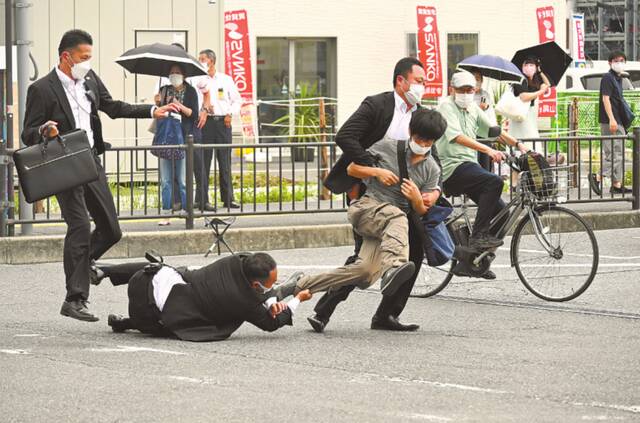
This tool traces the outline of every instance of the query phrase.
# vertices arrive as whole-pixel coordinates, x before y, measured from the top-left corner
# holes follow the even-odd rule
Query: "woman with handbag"
[[[180,65],[176,64],[171,67],[169,77],[170,85],[166,85],[161,88],[156,100],[157,105],[161,106],[167,104],[173,103],[179,108],[179,114],[159,122],[156,130],[156,134],[153,141],[153,145],[178,145],[183,144],[189,134],[192,134],[197,120],[198,101],[196,91],[189,83],[185,82],[185,73]],[[172,149],[156,149],[151,152],[159,158],[159,165],[161,184],[162,214],[171,214],[173,208],[174,186],[174,178],[177,182],[182,209],[186,209],[186,173],[185,154],[184,150]],[[159,222],[160,227],[171,224],[167,218]]]

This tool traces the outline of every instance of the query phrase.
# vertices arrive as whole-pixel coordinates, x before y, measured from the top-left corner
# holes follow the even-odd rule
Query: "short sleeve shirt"
[[[455,140],[459,135],[465,135],[472,139],[487,137],[489,129],[492,125],[485,113],[481,110],[477,104],[473,104],[465,110],[457,106],[453,97],[449,97],[438,106],[438,110],[447,122],[447,128],[444,134],[436,143],[438,153],[442,166],[442,177],[443,181],[449,178],[455,169],[461,164],[467,162],[477,162],[477,151],[457,143]]]
[[[408,141],[405,156],[407,163],[407,169],[409,178],[415,183],[421,192],[429,192],[439,188],[438,184],[440,173],[439,166],[433,157],[429,154],[426,159],[412,165],[410,162],[413,152],[408,148]],[[385,186],[376,178],[368,178],[363,181],[367,187],[365,195],[375,199],[380,202],[384,202],[389,203],[406,212],[410,209],[408,201],[401,192],[400,183],[393,186]],[[400,177],[400,168],[398,163],[397,148],[398,141],[392,138],[385,136],[383,139],[373,144],[367,151],[379,159],[376,166],[390,171]]]
[[[618,123],[622,123],[622,102],[625,101],[622,95],[622,79],[612,70],[603,75],[600,86],[599,99],[599,123],[609,124],[609,118],[604,108],[603,101],[603,96],[609,96],[613,115]]]

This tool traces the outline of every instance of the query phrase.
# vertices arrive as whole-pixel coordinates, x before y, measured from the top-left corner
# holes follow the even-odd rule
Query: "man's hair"
[[[425,140],[438,140],[444,133],[447,127],[447,122],[439,112],[435,110],[420,108],[413,113],[409,125],[409,131],[412,136],[416,136],[420,139]]]
[[[393,85],[395,88],[397,81],[397,76],[402,75],[405,79],[411,71],[414,65],[424,68],[423,64],[417,59],[412,57],[406,57],[399,60],[396,64],[394,69],[393,80]]]
[[[61,56],[63,52],[68,51],[80,45],[84,44],[93,45],[93,41],[91,35],[87,32],[83,30],[77,29],[73,29],[65,32],[61,39],[59,44],[58,51],[59,56]]]
[[[181,48],[179,49],[186,50],[184,46],[182,44],[175,42],[170,45],[175,46]]]
[[[205,55],[210,59],[211,59],[214,64],[216,63],[216,55],[214,51],[210,49],[204,49],[199,52],[200,55]]]
[[[618,51],[612,51],[608,57],[608,62],[611,62],[617,58],[622,57],[625,61],[626,63],[627,59],[627,58],[624,52],[622,51],[616,50]]]
[[[263,253],[255,253],[244,258],[242,266],[244,274],[248,281],[252,282],[254,281],[258,281],[262,283],[268,280],[270,272],[276,268],[276,262],[269,254]]]

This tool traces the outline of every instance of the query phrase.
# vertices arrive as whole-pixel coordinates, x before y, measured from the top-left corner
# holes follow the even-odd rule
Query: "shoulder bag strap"
[[[401,180],[400,183],[402,183],[402,179],[409,179],[407,166],[406,161],[406,140],[399,140],[397,143],[397,157],[400,174],[399,176]]]

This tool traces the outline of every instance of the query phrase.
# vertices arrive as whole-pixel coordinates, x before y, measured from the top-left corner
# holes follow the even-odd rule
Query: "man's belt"
[[[224,115],[207,115],[207,119],[211,119],[215,121],[224,121],[224,120],[226,116]]]

